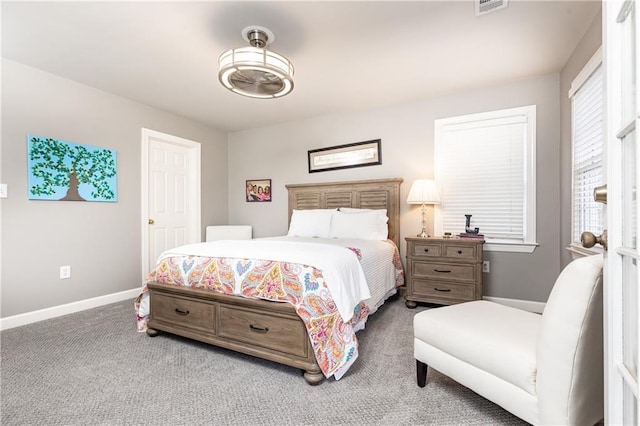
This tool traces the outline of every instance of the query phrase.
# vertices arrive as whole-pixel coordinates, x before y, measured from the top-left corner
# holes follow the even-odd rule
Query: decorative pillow
[[[367,211],[355,213],[355,212],[348,213],[341,211],[335,211],[332,216],[330,238],[348,238],[374,240],[386,240],[388,235],[388,231],[386,223],[388,219],[386,214],[382,215],[377,211]]]
[[[379,235],[385,237],[380,239],[388,239],[388,228],[387,224],[389,219],[387,215],[387,209],[368,209],[358,208],[344,207],[340,207],[338,210],[343,213],[352,214],[372,213],[378,215],[379,219],[378,228]]]
[[[289,230],[287,236],[304,237],[312,237],[329,238],[332,215],[336,210],[334,209],[314,209],[310,210],[293,210]]]

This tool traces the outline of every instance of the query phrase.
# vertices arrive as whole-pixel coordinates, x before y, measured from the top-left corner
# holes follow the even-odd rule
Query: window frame
[[[516,116],[526,116],[526,139],[523,144],[524,154],[523,169],[523,175],[525,191],[523,211],[523,237],[521,241],[510,239],[501,239],[485,236],[484,251],[532,253],[538,245],[537,240],[536,215],[536,105],[523,106],[439,119],[434,120],[434,147],[435,179],[442,194],[442,181],[446,173],[444,169],[441,146],[446,133],[444,127],[449,125],[462,124],[481,121],[505,119]],[[436,207],[434,217],[434,228],[437,235],[443,235],[443,217],[441,209]]]
[[[574,96],[584,85],[598,68],[604,66],[602,58],[602,46],[600,46],[583,68],[576,76],[572,82],[568,95],[570,102],[571,150],[571,161],[570,165],[571,179],[570,217],[569,240],[569,245],[565,248],[571,252],[573,257],[580,256],[585,256],[604,253],[601,247],[584,248],[579,241],[574,241],[574,234],[577,226],[575,222],[575,195],[575,168],[576,166],[574,162],[575,156]],[[606,168],[606,152],[603,138],[602,163],[602,167]],[[604,120],[605,112],[603,108],[603,126],[605,125]],[[604,68],[602,76],[604,86]]]

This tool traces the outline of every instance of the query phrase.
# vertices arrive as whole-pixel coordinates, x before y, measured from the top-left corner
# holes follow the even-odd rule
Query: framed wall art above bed
[[[309,173],[336,170],[349,168],[369,166],[382,164],[381,151],[381,139],[367,141],[317,149],[308,151],[308,165]]]

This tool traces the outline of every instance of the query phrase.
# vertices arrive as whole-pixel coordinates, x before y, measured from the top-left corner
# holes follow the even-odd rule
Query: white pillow
[[[332,214],[336,209],[313,209],[311,210],[293,210],[289,230],[287,236],[302,237],[312,237],[329,238]]]
[[[348,238],[372,240],[386,240],[388,236],[388,231],[386,223],[388,219],[385,214],[383,215],[376,211],[353,212],[347,213],[342,211],[336,211],[332,215],[330,238]]]
[[[387,209],[368,209],[345,207],[341,207],[337,210],[344,213],[351,214],[372,213],[377,214],[379,218],[378,229],[379,235],[385,237],[380,239],[388,239],[388,228],[387,224],[389,219],[387,215]]]
[[[385,209],[369,209],[357,208],[345,207],[341,207],[338,209],[340,212],[347,213],[356,213],[375,212],[386,217],[387,215],[387,210]]]

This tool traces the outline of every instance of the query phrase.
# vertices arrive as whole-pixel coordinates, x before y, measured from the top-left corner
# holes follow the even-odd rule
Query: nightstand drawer
[[[412,255],[416,257],[440,257],[442,254],[441,245],[438,243],[428,244],[430,243],[414,243],[413,246],[413,250]]]
[[[203,331],[211,334],[215,334],[215,304],[205,303],[184,297],[172,295],[171,296],[156,292],[151,292],[151,314],[154,321],[164,322],[173,325],[182,326],[189,329]]]
[[[412,268],[411,272],[413,277],[421,277],[439,280],[460,280],[474,282],[476,278],[475,271],[475,265],[428,262],[420,261],[414,261],[412,264]]]
[[[475,260],[477,254],[476,251],[476,246],[448,244],[443,244],[443,257],[454,259]]]
[[[441,298],[458,302],[465,301],[470,301],[475,299],[475,285],[471,284],[468,285],[460,284],[447,283],[430,280],[429,281],[425,280],[415,279],[413,283],[413,294],[416,296],[427,297],[437,299]]]

